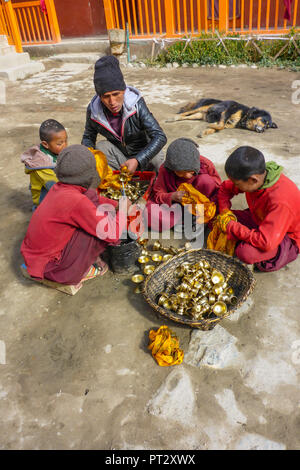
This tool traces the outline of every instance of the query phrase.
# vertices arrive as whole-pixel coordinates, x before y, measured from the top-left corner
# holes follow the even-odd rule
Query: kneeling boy
[[[214,164],[208,159],[200,155],[197,144],[188,138],[178,138],[168,146],[165,162],[161,166],[156,180],[151,190],[147,206],[148,224],[153,230],[158,231],[170,229],[182,219],[182,211],[178,210],[173,214],[166,209],[166,207],[171,207],[174,203],[181,204],[186,192],[177,189],[186,182],[206,197],[212,202],[217,203],[217,195],[219,187],[221,183],[221,179],[215,168]]]
[[[218,193],[219,209],[221,213],[231,208],[231,198],[239,193],[245,193],[249,209],[233,211],[238,221],[229,221],[226,227],[226,232],[229,239],[238,241],[235,251],[236,256],[247,264],[254,264],[261,271],[276,271],[297,258],[300,246],[300,192],[296,185],[282,173],[283,168],[274,162],[265,162],[264,155],[257,149],[247,146],[238,148],[230,155],[225,164],[225,170],[229,179],[223,182]]]
[[[119,242],[120,235],[127,225],[126,211],[130,204],[129,200],[116,212],[117,202],[97,195],[96,189],[100,183],[94,156],[84,145],[72,145],[62,151],[57,159],[56,174],[59,182],[54,185],[43,202],[32,215],[25,238],[21,247],[21,252],[24,258],[28,273],[33,277],[40,279],[46,279],[63,284],[77,285],[82,281],[103,274],[107,271],[107,266],[100,256],[108,244],[115,244]]]

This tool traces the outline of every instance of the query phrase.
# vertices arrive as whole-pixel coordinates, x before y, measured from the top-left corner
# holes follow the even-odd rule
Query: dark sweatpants
[[[56,282],[63,284],[75,285],[79,283],[85,274],[98,257],[105,249],[108,244],[80,229],[76,229],[70,240],[62,251],[61,258],[57,261],[54,260],[47,263],[44,273],[44,278]],[[94,190],[89,190],[84,194],[95,204],[96,208],[100,204],[96,193]]]
[[[298,247],[295,241],[291,239],[287,234],[278,247],[270,251],[264,252],[246,242],[239,242],[236,247],[235,254],[240,260],[248,264],[255,264],[257,268],[261,271],[269,272],[278,270],[289,263],[293,261],[297,258],[299,251]],[[244,210],[234,210],[232,211],[236,216],[239,222],[251,229],[255,229],[259,227],[257,225],[254,221],[249,209]]]

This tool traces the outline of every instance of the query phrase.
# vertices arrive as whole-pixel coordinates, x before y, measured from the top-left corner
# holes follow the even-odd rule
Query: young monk
[[[28,272],[32,277],[54,281],[63,284],[77,285],[83,281],[104,274],[108,268],[100,256],[108,244],[116,244],[127,224],[126,211],[131,204],[129,200],[125,200],[125,209],[121,205],[119,212],[115,212],[117,203],[106,198],[98,196],[95,188],[100,184],[100,179],[96,170],[96,162],[94,156],[84,145],[72,145],[63,150],[59,155],[55,171],[58,181],[51,189],[41,205],[33,213],[21,250]]]
[[[230,155],[225,164],[225,170],[229,179],[223,182],[218,193],[219,209],[221,214],[231,208],[231,198],[239,193],[245,193],[249,209],[231,211],[237,216],[237,221],[231,220],[224,227],[229,239],[237,241],[235,252],[239,259],[248,264],[254,264],[261,271],[276,271],[297,258],[300,245],[300,192],[296,185],[282,173],[283,168],[272,161],[265,163],[264,155],[259,150],[246,146],[238,148]]]
[[[57,182],[57,178],[54,172],[58,155],[67,145],[67,133],[63,125],[54,119],[48,119],[41,124],[39,131],[40,143],[37,145],[33,146],[21,155],[21,162],[25,164],[25,173],[30,175],[30,186],[33,204],[33,210],[39,205],[52,186]]]
[[[212,162],[200,154],[197,144],[190,139],[186,138],[179,138],[172,142],[167,149],[166,160],[161,166],[156,180],[151,191],[147,205],[148,224],[153,230],[158,231],[170,229],[182,219],[182,211],[178,205],[182,203],[185,192],[178,190],[181,184],[188,183],[205,196],[212,202],[217,203],[217,193],[221,183],[221,179],[216,170]],[[177,208],[173,213],[167,209],[177,202]],[[164,204],[166,207],[159,207]]]

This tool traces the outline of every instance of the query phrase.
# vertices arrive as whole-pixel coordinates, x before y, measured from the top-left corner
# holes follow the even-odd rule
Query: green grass
[[[160,65],[177,62],[179,64],[218,65],[231,65],[246,64],[251,65],[255,64],[259,67],[273,67],[288,68],[292,70],[300,70],[300,55],[292,42],[289,42],[287,46],[277,59],[273,59],[276,55],[288,42],[282,39],[270,40],[255,40],[262,53],[261,55],[250,41],[247,45],[247,40],[233,40],[222,38],[227,50],[226,50],[219,40],[204,41],[200,39],[217,38],[217,36],[212,34],[203,34],[191,42],[187,46],[185,40],[180,40],[174,43],[160,53],[152,63]],[[226,37],[243,38],[237,34],[231,34]],[[292,29],[290,34],[286,36],[288,38],[297,33]],[[295,39],[298,48],[300,51],[300,39]]]

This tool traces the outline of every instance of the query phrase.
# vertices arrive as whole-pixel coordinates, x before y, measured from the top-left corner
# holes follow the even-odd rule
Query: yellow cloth
[[[160,366],[168,366],[182,363],[184,355],[183,351],[179,347],[179,340],[170,329],[166,326],[161,326],[157,331],[151,330],[149,334],[150,343],[148,347],[152,352],[152,355]]]
[[[116,189],[120,189],[121,185],[119,182],[119,174],[113,174],[113,170],[109,166],[105,154],[99,150],[94,149],[92,148],[88,148],[93,154],[95,158],[96,162],[96,168],[99,175],[101,179],[101,182],[98,189],[105,189],[108,187],[112,187]]]
[[[30,186],[32,197],[33,204],[39,205],[40,195],[42,189],[48,181],[53,181],[58,182],[55,172],[49,168],[45,168],[47,169],[43,169],[37,170],[25,169],[25,173],[30,175]]]
[[[216,212],[216,207],[215,203],[210,201],[207,197],[197,190],[189,183],[183,183],[178,187],[177,191],[186,191],[187,195],[183,197],[181,201],[183,205],[189,204],[190,206],[189,210],[197,217],[197,223],[206,223],[214,217]]]
[[[236,241],[232,240],[228,240],[226,232],[226,228],[228,223],[232,220],[237,221],[236,217],[231,211],[227,210],[221,214],[219,214],[213,222],[213,228],[208,236],[207,243],[207,248],[222,252],[233,256],[235,248]]]

